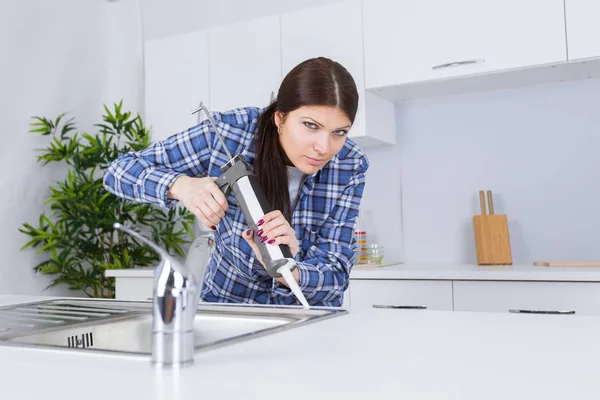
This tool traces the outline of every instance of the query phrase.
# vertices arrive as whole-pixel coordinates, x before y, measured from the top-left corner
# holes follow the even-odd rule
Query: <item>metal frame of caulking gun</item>
[[[232,157],[224,142],[222,137],[208,109],[200,103],[199,107],[191,112],[193,114],[201,111],[205,112],[214,130],[230,160],[221,168],[224,172],[215,182],[220,189],[226,196],[232,191],[241,209],[247,224],[254,231],[259,229],[255,222],[271,211],[268,201],[251,166],[247,164],[241,154]],[[275,246],[262,243],[255,235],[254,240],[257,245],[266,269],[271,277],[278,278],[284,276],[277,271],[283,266],[287,265],[290,271],[294,270],[296,265],[289,246],[283,244]]]

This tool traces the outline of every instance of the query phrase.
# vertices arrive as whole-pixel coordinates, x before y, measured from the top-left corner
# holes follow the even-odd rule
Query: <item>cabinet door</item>
[[[147,125],[152,126],[152,137],[153,141],[164,139],[171,135],[192,127],[206,117],[190,114],[202,101],[208,108],[209,103],[208,68],[208,36],[204,30],[145,42],[145,102],[146,108],[145,121]]]
[[[418,307],[423,306],[428,310],[442,310],[453,311],[452,298],[452,281],[446,281],[398,280],[351,280],[350,287],[350,308],[373,308],[374,305],[379,306],[399,306]]]
[[[209,31],[210,97],[211,109],[217,111],[225,111],[240,107],[250,106],[265,107],[270,103],[272,94],[275,96],[281,82],[281,60],[280,19],[279,15],[216,28]]]
[[[347,290],[344,292],[344,296],[343,301],[342,308],[349,308],[350,306],[350,296],[351,298],[350,291],[350,285]]]
[[[115,277],[115,300],[136,301],[143,301],[152,300],[153,296],[154,282],[154,277]]]
[[[366,88],[372,88],[423,81],[565,61],[566,55],[563,0],[492,0],[488,1],[474,0],[406,0],[400,1],[370,0],[364,2],[364,35]]]
[[[454,281],[454,311],[510,312],[509,310],[539,311],[550,312],[573,312],[577,315],[600,315],[600,282],[542,282],[488,281]]]
[[[365,113],[364,81],[361,2],[354,0],[320,6],[283,14],[281,18],[282,62],[283,77],[298,64],[310,58],[324,56],[338,62],[347,69],[355,81],[359,94],[359,105],[357,115],[353,126],[349,133],[349,137],[362,136],[366,134]]]
[[[600,57],[600,2],[597,0],[565,0],[567,36],[568,54],[569,59],[572,60],[585,58]]]

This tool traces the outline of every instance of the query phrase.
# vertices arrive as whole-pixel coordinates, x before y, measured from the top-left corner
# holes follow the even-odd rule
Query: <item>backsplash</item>
[[[408,262],[445,262],[476,263],[472,218],[479,210],[478,190],[493,190],[495,212],[507,214],[514,263],[530,263],[535,260],[563,259],[600,259],[600,212],[597,207],[600,190],[600,115],[597,108],[600,103],[600,80],[595,79],[512,90],[458,96],[403,103],[397,106],[398,143],[395,147],[366,150],[371,163],[362,208],[363,215],[370,215],[379,242],[386,246],[386,258]]]

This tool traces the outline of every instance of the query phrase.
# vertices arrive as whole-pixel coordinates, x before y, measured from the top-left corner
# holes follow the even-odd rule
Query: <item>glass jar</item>
[[[367,263],[372,264],[381,264],[384,257],[384,247],[376,244],[371,244],[366,250],[366,255]]]

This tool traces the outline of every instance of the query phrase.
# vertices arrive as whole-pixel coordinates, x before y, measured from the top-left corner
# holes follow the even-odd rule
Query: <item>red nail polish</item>
[[[273,239],[269,241],[268,240],[268,244],[272,244],[275,243],[275,240]]]
[[[264,222],[264,220],[262,219],[257,222],[257,226],[261,226]]]
[[[252,231],[253,230],[249,229],[246,231],[246,235],[250,235]]]
[[[262,229],[257,232],[257,236],[262,236],[263,232],[264,233],[263,229]]]
[[[213,230],[216,230],[217,229],[216,226],[212,225],[214,226],[211,226],[212,231]]]
[[[264,236],[266,237],[264,237],[259,241],[262,243],[263,243],[268,240],[268,237]]]

